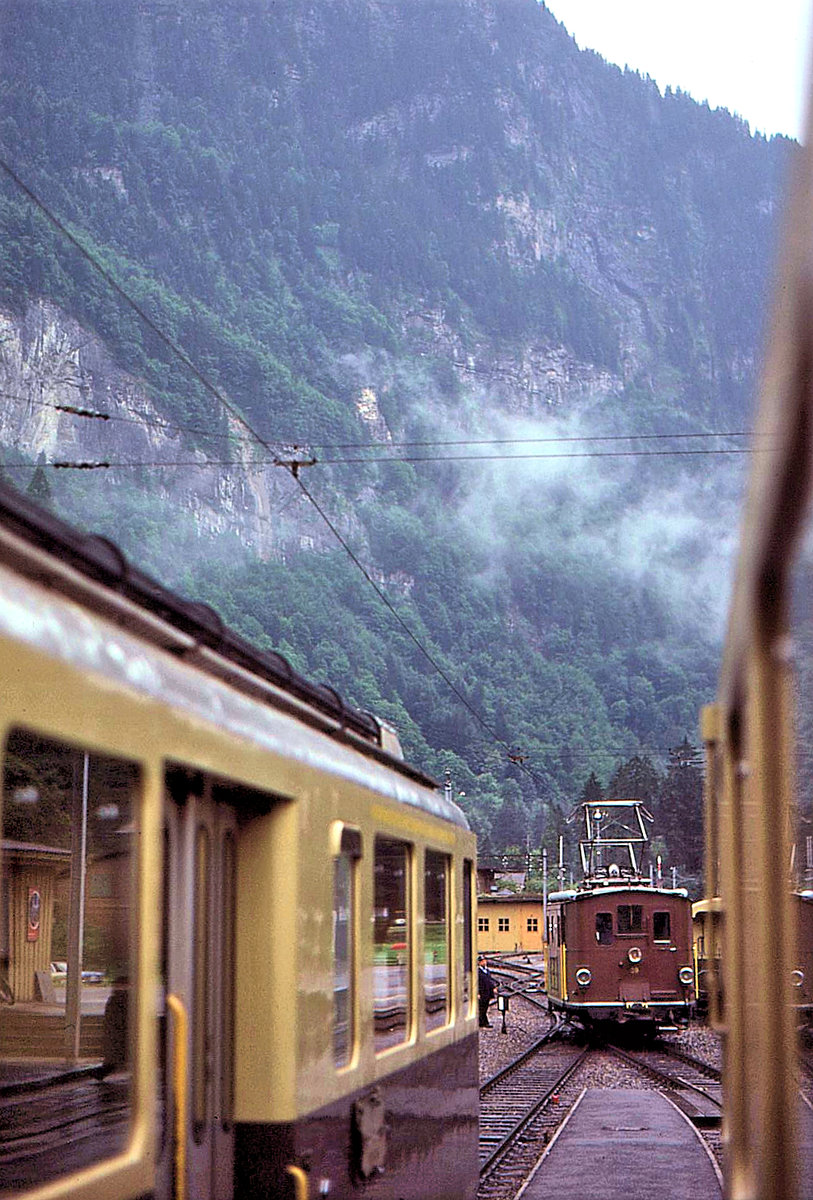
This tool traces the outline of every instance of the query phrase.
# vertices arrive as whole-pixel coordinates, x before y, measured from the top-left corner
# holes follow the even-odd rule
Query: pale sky
[[[753,132],[782,133],[801,139],[805,85],[809,56],[809,31],[812,0],[545,0],[546,6],[584,48],[594,49],[608,60],[651,76],[663,91],[667,85],[679,87],[701,101],[736,112],[749,123]]]

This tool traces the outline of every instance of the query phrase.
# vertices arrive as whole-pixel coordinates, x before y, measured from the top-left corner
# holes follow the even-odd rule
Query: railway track
[[[570,1079],[590,1053],[589,1049],[559,1042],[560,1027],[558,1023],[525,1052],[483,1083],[480,1089],[480,1175],[479,1200],[513,1194],[561,1120],[560,1098]]]
[[[523,963],[516,963],[508,959],[492,959],[489,963],[489,972],[499,982],[501,993],[509,997],[521,996],[540,1010],[549,1011],[544,987],[545,975],[544,968]]]
[[[643,1072],[670,1092],[674,1101],[698,1128],[715,1129],[720,1127],[722,1115],[722,1080],[721,1071],[669,1044],[659,1044],[645,1049],[625,1050],[613,1045],[606,1045],[605,1050],[617,1058]]]

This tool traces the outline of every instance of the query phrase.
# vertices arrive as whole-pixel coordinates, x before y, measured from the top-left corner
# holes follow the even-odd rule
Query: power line
[[[131,308],[167,349],[177,357],[208,392],[265,448],[271,452],[271,447],[253,428],[246,419],[215,385],[201,372],[180,346],[161,329],[141,306],[119,284],[111,273],[25,183],[1,157],[0,166],[33,204],[46,218],[80,253],[127,306]]]
[[[115,279],[19,177],[1,157],[0,165],[29,199],[62,234],[68,239],[122,300],[137,314],[167,348],[179,358],[194,376],[267,452],[274,453],[271,447],[213,384],[203,375],[180,347],[160,329],[144,310],[124,290]],[[388,609],[451,689],[453,693],[479,723],[499,744],[508,749],[496,733],[466,699],[398,614],[386,596],[373,580],[325,512],[299,478],[294,463],[288,469],[308,499],[339,543]],[[89,469],[92,464],[75,464],[75,469]],[[530,769],[522,765],[523,769],[539,784]]]
[[[525,763],[526,756],[516,747],[510,747],[470,703],[397,612],[385,593],[380,589],[327,514],[305,486],[298,473],[299,465],[313,465],[282,458],[228,399],[197,367],[179,345],[162,330],[101,263],[25,183],[1,157],[0,166],[47,220],[72,244],[115,293],[130,307],[166,348],[179,359],[199,382],[247,433],[246,440],[259,445],[273,457],[266,463],[222,462],[133,463],[79,462],[60,461],[49,464],[56,469],[87,470],[130,467],[137,468],[233,466],[274,465],[285,467],[356,567],[411,640],[475,720],[506,752],[507,758],[529,776],[539,790],[544,789],[540,779]],[[609,457],[678,454],[743,453],[748,451],[719,449],[690,451],[611,451],[556,455],[453,456],[323,460],[327,462],[443,461],[524,458]],[[739,433],[727,434],[686,433],[682,434],[625,435],[572,438],[507,439],[448,442],[402,442],[400,446],[532,444],[545,442],[643,440],[671,437],[747,436]],[[80,417],[108,419],[108,415],[66,406],[53,406]],[[367,444],[323,445],[321,449],[354,449]],[[161,422],[164,427],[183,431],[184,427]],[[204,428],[185,427],[190,432],[211,432]],[[3,470],[32,469],[9,464]],[[288,441],[276,445],[287,448],[298,444]],[[125,416],[111,419],[129,420]],[[258,513],[258,520],[266,520]]]
[[[472,455],[396,456],[381,458],[346,458],[297,460],[283,458],[277,454],[268,459],[238,460],[191,459],[185,460],[106,461],[95,465],[113,469],[148,469],[153,470],[191,468],[204,469],[215,468],[222,469],[237,468],[245,470],[256,467],[284,466],[289,468],[310,467],[318,465],[362,465],[367,464],[441,462],[445,463],[470,462],[557,461],[572,459],[666,457],[702,457],[720,455],[745,455],[766,451],[747,447],[710,449],[672,450],[590,451],[546,454]],[[64,462],[42,463],[43,467],[69,468],[72,464]],[[4,469],[30,469],[17,465],[10,465]],[[81,464],[84,469],[91,464]]]
[[[397,462],[402,463],[441,462],[514,461],[534,460],[538,461],[592,458],[689,457],[723,455],[746,455],[751,453],[751,447],[656,450],[634,450],[580,451],[561,453],[539,454],[535,453],[519,454],[427,455],[414,456],[410,455],[397,456],[345,458],[321,458],[317,461],[323,465],[332,465]]]
[[[514,445],[572,444],[686,440],[753,437],[753,430],[731,430],[727,431],[689,431],[670,433],[634,433],[610,435],[593,434],[540,436],[533,437],[403,440],[372,442],[329,443],[301,438],[269,439],[270,445],[334,451],[339,450],[362,450],[379,453],[390,449]],[[210,426],[188,425],[157,418],[150,418],[87,410],[51,401],[38,400],[30,396],[0,390],[0,397],[30,406],[53,409],[82,417],[134,424],[146,429],[163,429],[178,433],[213,434]],[[229,433],[228,437],[256,444],[258,436],[252,431],[245,434]],[[321,460],[331,462],[345,460]]]
[[[447,685],[457,699],[474,718],[479,725],[505,750],[509,760],[515,762],[532,780],[538,789],[542,790],[543,785],[534,772],[524,762],[517,762],[517,756],[508,745],[462,693],[437,660],[427,649],[402,618],[386,595],[370,575],[329,517],[319,504],[300,477],[293,476],[304,494],[320,515],[344,550],[409,638]]]

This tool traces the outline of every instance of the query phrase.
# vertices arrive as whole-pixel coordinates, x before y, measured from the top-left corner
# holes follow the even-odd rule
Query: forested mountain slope
[[[25,487],[38,452],[49,500],[68,516],[117,537],[144,565],[216,605],[231,622],[400,725],[409,751],[436,772],[450,767],[480,830],[501,844],[540,834],[557,806],[569,808],[592,769],[606,782],[618,762],[640,752],[660,762],[695,725],[696,706],[710,695],[742,467],[737,455],[503,459],[497,455],[698,448],[740,450],[741,440],[661,441],[662,434],[738,433],[748,426],[780,191],[792,146],[784,139],[752,137],[743,123],[582,52],[536,0],[193,0],[132,3],[2,0],[0,154],[268,443],[251,447],[215,394],[133,313],[9,178],[0,189],[0,382],[7,398],[1,426],[7,472]],[[268,465],[269,454],[320,459],[302,472],[308,488],[433,659],[431,664],[380,601],[285,469]],[[48,471],[64,447],[115,464],[97,475]],[[103,425],[65,411],[79,399],[120,419]],[[620,438],[636,434],[650,441],[539,443],[541,438]],[[221,540],[194,541],[200,529],[221,530]],[[452,678],[468,709],[436,670]],[[492,440],[487,448],[447,443]]]

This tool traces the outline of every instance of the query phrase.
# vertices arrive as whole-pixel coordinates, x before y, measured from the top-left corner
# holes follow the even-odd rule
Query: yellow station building
[[[543,899],[541,895],[529,893],[494,895],[485,894],[478,896],[477,929],[477,945],[478,953],[523,951],[538,953],[543,951]]]

